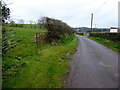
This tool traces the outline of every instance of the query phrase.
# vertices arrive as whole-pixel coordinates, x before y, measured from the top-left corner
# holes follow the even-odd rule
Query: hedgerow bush
[[[79,32],[75,34],[81,35],[85,35],[84,34],[83,32]]]
[[[45,27],[47,30],[48,31],[46,37],[46,41],[50,43],[56,42],[60,40],[65,36],[72,35],[74,32],[74,30],[68,25],[60,20],[53,19],[48,17],[44,17],[40,20],[38,20],[39,22],[38,23],[41,27]]]
[[[120,42],[120,33],[90,33],[90,35],[89,33],[90,37],[98,37],[110,40],[116,42]]]

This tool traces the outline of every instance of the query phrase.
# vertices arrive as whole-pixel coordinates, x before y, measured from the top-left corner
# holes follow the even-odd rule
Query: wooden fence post
[[[45,41],[46,33],[47,32],[39,32],[37,33],[36,34],[36,44],[38,48],[40,44],[40,43]]]

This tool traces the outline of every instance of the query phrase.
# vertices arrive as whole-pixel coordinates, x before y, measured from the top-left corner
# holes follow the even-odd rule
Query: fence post
[[[38,48],[40,44],[40,43],[45,41],[46,36],[46,32],[39,32],[37,33],[36,34],[36,44]]]

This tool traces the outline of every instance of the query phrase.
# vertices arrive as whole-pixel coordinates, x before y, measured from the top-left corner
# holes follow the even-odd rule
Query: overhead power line
[[[93,13],[95,13],[103,7],[106,3],[105,1],[101,6],[96,9]]]
[[[91,15],[91,31],[93,27],[92,28],[93,24],[93,14],[95,13],[103,7],[106,3],[105,1],[101,6],[96,9]]]

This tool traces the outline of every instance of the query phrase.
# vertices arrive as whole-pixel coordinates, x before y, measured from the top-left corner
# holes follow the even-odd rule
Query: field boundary
[[[9,50],[13,48],[17,45],[16,42],[16,35],[15,31],[7,31],[3,30],[2,33],[2,40],[1,41],[3,42],[0,42],[2,45],[2,50],[3,54],[9,51],[11,51]]]
[[[46,34],[46,32],[37,32],[35,37],[36,39],[36,44],[38,48],[41,42],[45,42]]]

